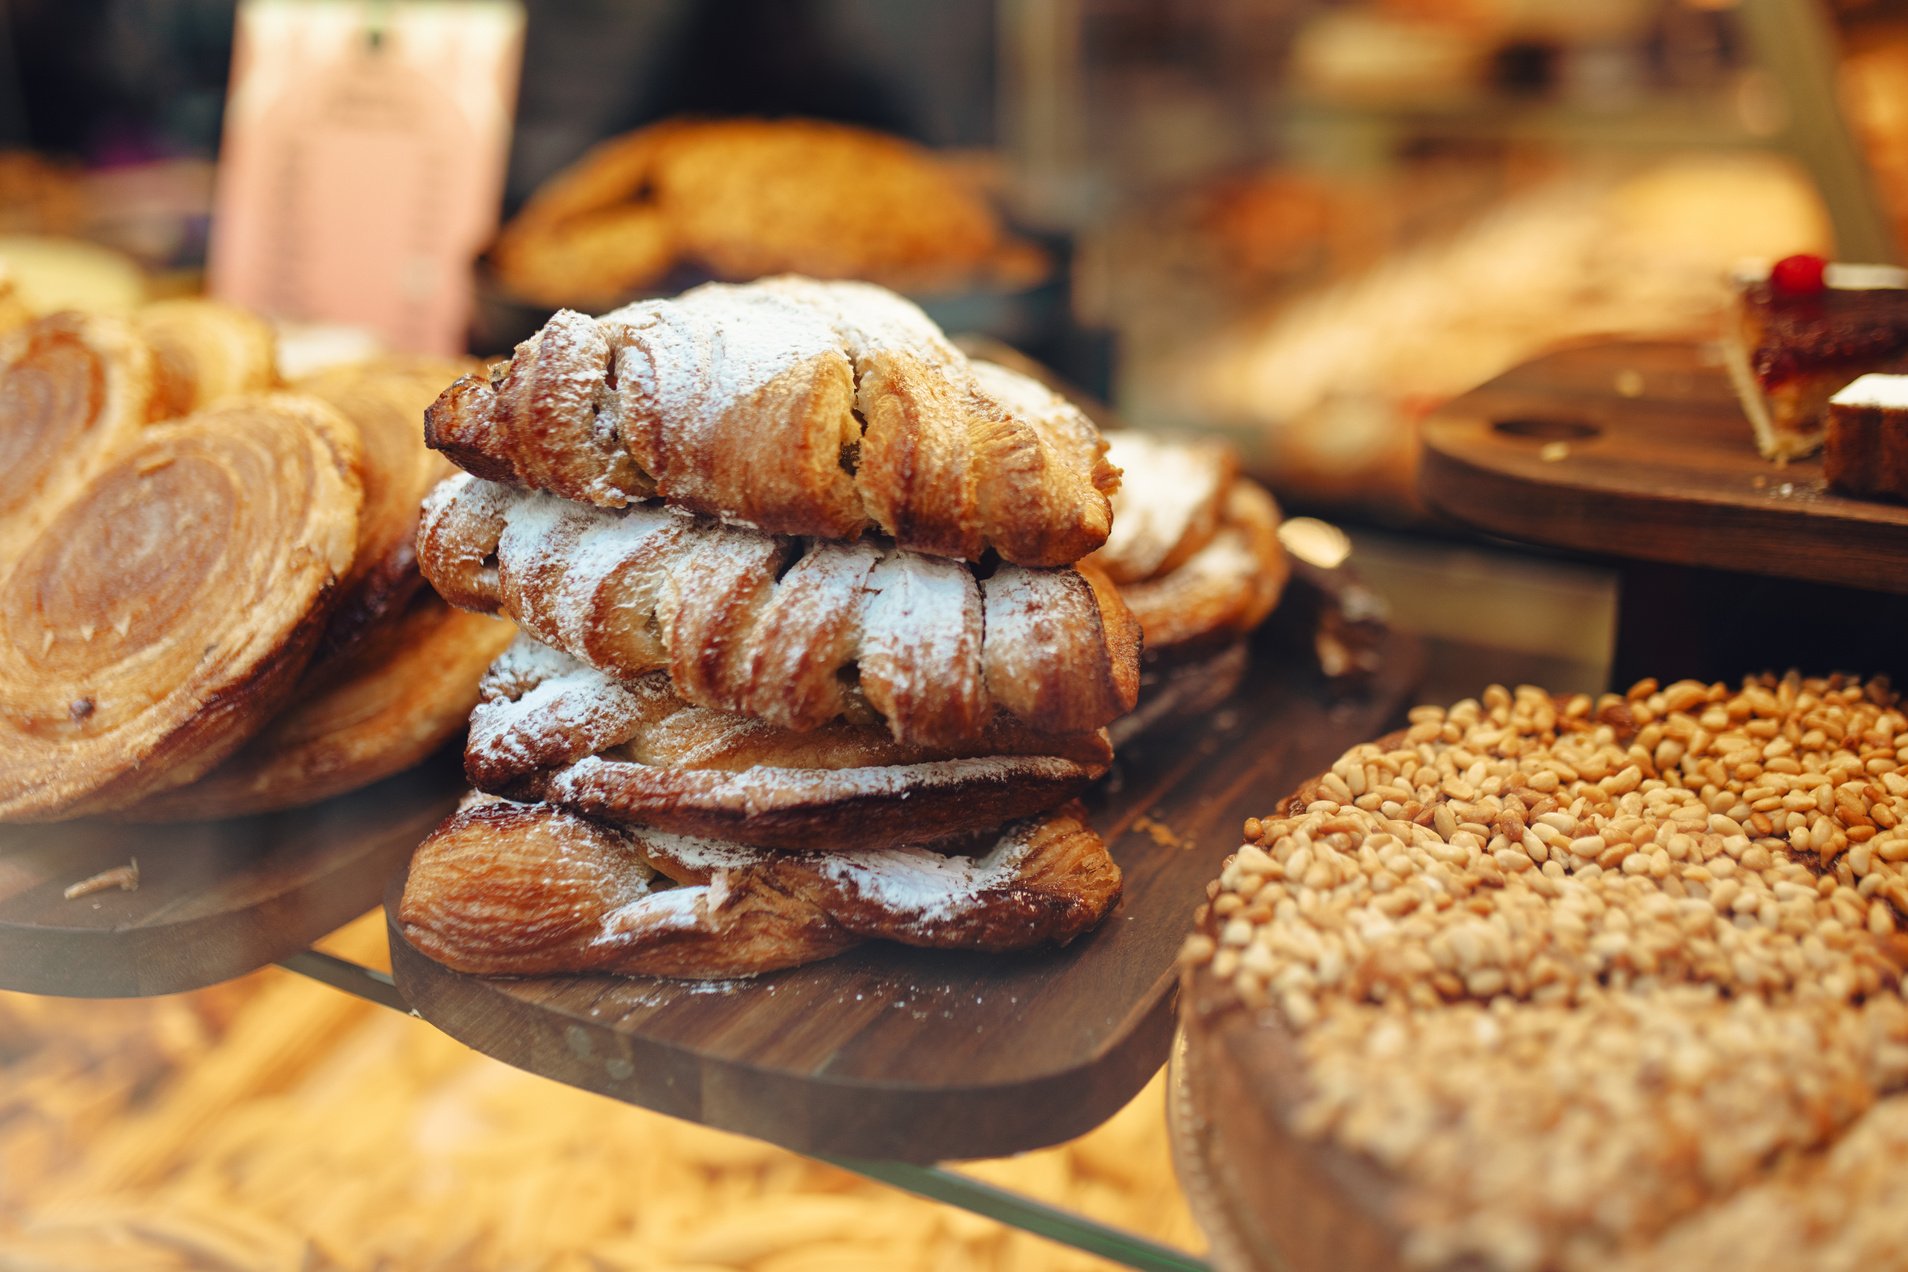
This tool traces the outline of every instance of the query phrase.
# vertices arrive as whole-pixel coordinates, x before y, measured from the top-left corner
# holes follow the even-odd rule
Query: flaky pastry
[[[153,357],[148,346],[120,319],[65,312],[33,321],[0,340],[0,569],[20,554],[22,543],[45,525],[65,503],[78,496],[96,471],[135,442],[155,412]]]
[[[425,576],[444,598],[461,607],[504,612],[540,640],[620,678],[666,668],[677,693],[695,704],[748,713],[787,728],[808,729],[837,718],[884,719],[897,740],[933,744],[964,742],[986,729],[1000,710],[1057,735],[1095,730],[1131,708],[1137,694],[1137,629],[1115,591],[1096,570],[999,567],[982,579],[961,562],[894,549],[869,538],[845,543],[792,540],[687,517],[650,504],[611,512],[459,474],[441,485],[426,503],[417,550]]]
[[[426,440],[473,474],[613,509],[649,497],[771,532],[848,539],[875,528],[907,548],[976,561],[990,549],[1018,565],[1062,565],[1083,557],[1106,541],[1118,471],[1104,459],[1105,442],[1089,420],[1065,400],[1014,372],[972,365],[913,304],[871,285],[782,278],[744,286],[707,285],[676,298],[628,306],[598,319],[563,310],[488,375],[461,378],[429,409]]]
[[[295,691],[292,704],[249,739],[230,758],[197,780],[117,810],[117,816],[129,821],[165,821],[238,816],[307,805],[365,786],[415,765],[461,732],[477,697],[476,684],[486,665],[509,643],[514,630],[502,620],[454,610],[427,591],[344,656],[311,665]]]
[[[790,271],[821,277],[866,279],[905,289],[934,290],[973,284],[1026,285],[1047,268],[1041,252],[1004,234],[990,206],[929,153],[900,139],[837,124],[800,120],[675,121],[662,123],[601,143],[542,187],[500,236],[491,256],[504,283],[520,295],[552,305],[608,302],[653,285],[678,264],[737,281]]]
[[[879,726],[837,722],[800,734],[731,712],[688,705],[675,695],[662,672],[624,683],[522,636],[485,676],[466,751],[466,772],[478,788],[498,795],[545,800],[605,820],[774,847],[866,848],[906,839],[922,841],[966,834],[1038,812],[1074,795],[1107,770],[1112,754],[1103,732],[1046,737],[1003,715],[963,746],[931,747],[896,742]]]
[[[137,334],[153,349],[156,387],[155,414],[167,418],[185,415],[234,394],[269,390],[278,384],[275,333],[263,318],[243,308],[206,298],[176,298],[144,305],[131,318]]]
[[[389,358],[331,368],[299,379],[292,387],[329,403],[355,426],[364,451],[364,508],[360,519],[359,544],[320,650],[328,656],[348,648],[384,616],[399,614],[421,584],[414,553],[420,502],[453,468],[421,443],[421,415],[444,385],[472,366],[468,361],[418,356]]]
[[[307,396],[270,394],[232,398],[191,416],[143,428],[73,489],[61,484],[43,521],[0,569],[0,820],[44,819],[112,807],[194,779],[215,765],[286,700],[317,641],[337,582],[350,565],[357,538],[361,461],[355,432],[333,409]],[[7,401],[35,393],[91,401],[111,380],[68,339],[59,356],[76,360],[61,374],[5,372]]]
[[[1070,941],[1099,922],[1120,896],[1120,872],[1076,806],[1012,825],[977,855],[945,855],[918,847],[891,847],[852,852],[763,852],[738,845],[609,827],[547,806],[497,802],[472,806],[452,815],[420,846],[412,860],[398,914],[404,935],[420,952],[456,970],[480,974],[527,975],[586,972],[709,978],[748,975],[816,961],[873,938],[929,947],[1001,951]]]
[[[1259,625],[1276,605],[1289,575],[1289,566],[1278,538],[1279,511],[1270,494],[1254,483],[1240,479],[1226,491],[1219,523],[1211,537],[1181,563],[1159,576],[1123,585],[1119,592],[1143,630],[1148,653],[1161,653],[1243,636]]]

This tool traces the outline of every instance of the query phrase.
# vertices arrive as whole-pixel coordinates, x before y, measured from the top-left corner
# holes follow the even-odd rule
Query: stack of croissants
[[[722,978],[808,963],[872,940],[1001,951],[1073,940],[1118,902],[1121,874],[1075,797],[1110,768],[1113,743],[1167,712],[1202,709],[1229,691],[1244,665],[1243,639],[1275,606],[1286,578],[1275,506],[1221,447],[1097,429],[1076,406],[1032,376],[961,353],[914,305],[874,285],[784,277],[634,304],[596,319],[565,310],[487,372],[411,362],[352,368],[280,389],[256,319],[198,301],[182,323],[159,306],[128,323],[66,315],[40,319],[0,341],[0,409],[32,425],[0,436],[0,819],[213,817],[317,800],[415,763],[469,720],[464,769],[475,789],[413,855],[397,916],[406,939],[441,964],[478,974],[610,973]]]

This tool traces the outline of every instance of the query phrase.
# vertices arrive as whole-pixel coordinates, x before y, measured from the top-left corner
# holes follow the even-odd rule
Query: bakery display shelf
[[[966,1211],[1143,1272],[1206,1272],[1207,1260],[1088,1217],[939,1166],[813,1154],[815,1159],[910,1194]],[[411,1012],[389,974],[318,950],[305,950],[279,960],[278,966],[393,1010]]]
[[[1268,791],[1285,790],[1400,716],[1422,667],[1416,640],[1393,633],[1382,673],[1366,692],[1342,699],[1304,659],[1274,647],[1289,636],[1276,625],[1259,640],[1247,679],[1222,711],[1150,734],[1124,748],[1114,770],[1087,798],[1091,816],[1125,875],[1124,899],[1101,927],[1064,949],[995,956],[871,943],[830,961],[750,980],[716,984],[598,977],[486,978],[455,973],[420,955],[392,922],[390,940],[396,987],[420,1016],[477,1050],[544,1077],[808,1154],[920,1162],[1003,1155],[1068,1140],[1104,1120],[1130,1099],[1165,1060],[1171,1029],[1176,955],[1193,912],[1247,817],[1263,811]],[[397,879],[386,893],[388,917],[403,886]]]
[[[456,755],[447,753],[406,774],[308,808],[221,821],[134,825],[97,819],[55,824],[0,826],[0,989],[77,997],[136,997],[181,992],[233,978],[303,950],[313,941],[376,904],[385,881],[464,790]],[[137,885],[129,891],[113,883],[69,899],[65,893],[76,884],[136,864]]]
[[[1617,562],[1620,574],[1613,682],[1624,683],[1643,676],[1716,678],[1787,666],[1901,674],[1908,670],[1898,633],[1908,614],[1908,506],[1843,497],[1826,489],[1818,458],[1775,465],[1761,457],[1716,348],[1691,343],[1607,342],[1564,348],[1518,367],[1442,408],[1424,424],[1420,491],[1428,505],[1455,520],[1505,538],[1591,554]]]

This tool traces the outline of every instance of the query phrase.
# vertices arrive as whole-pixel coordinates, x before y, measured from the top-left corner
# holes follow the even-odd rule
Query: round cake
[[[1908,1179],[1908,718],[1886,681],[1790,676],[1724,684],[1641,682],[1624,695],[1559,697],[1528,687],[1412,712],[1408,730],[1355,748],[1265,817],[1249,820],[1185,947],[1176,1118],[1182,1172],[1223,1267],[1559,1269],[1901,1267]]]

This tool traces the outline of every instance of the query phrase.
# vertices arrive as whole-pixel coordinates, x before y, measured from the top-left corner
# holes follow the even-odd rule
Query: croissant
[[[561,804],[605,820],[778,847],[866,847],[908,837],[920,841],[961,834],[1039,811],[1080,791],[1109,767],[1112,752],[1102,732],[1049,738],[1002,716],[966,746],[932,748],[894,742],[880,727],[838,722],[798,734],[735,713],[690,706],[675,695],[661,672],[623,683],[521,636],[484,678],[466,749],[466,774],[484,792]]]
[[[352,562],[362,497],[358,443],[350,425],[322,402],[292,394],[235,397],[180,420],[145,427],[109,452],[82,446],[69,461],[87,475],[77,483],[29,474],[33,531],[9,554],[0,577],[0,820],[44,819],[114,807],[201,776],[284,702],[316,643],[337,581]],[[0,400],[27,409],[28,467],[42,442],[70,441],[74,414],[92,415],[133,381],[54,319],[27,332],[43,353],[5,368]],[[134,355],[124,365],[149,374],[149,361]],[[105,330],[86,318],[81,331]]]
[[[292,704],[245,742],[233,756],[195,781],[140,800],[115,814],[127,821],[163,821],[231,817],[313,804],[411,768],[461,731],[477,698],[476,686],[484,668],[510,641],[514,629],[501,620],[454,610],[426,591],[400,616],[384,624],[346,655],[312,663],[294,693]]]
[[[131,319],[138,334],[153,350],[155,357],[156,414],[164,419],[184,415],[230,395],[271,389],[278,383],[275,333],[265,320],[243,308],[208,299],[182,298],[155,302],[140,308]]]
[[[624,679],[667,668],[676,692],[693,703],[751,714],[789,729],[809,729],[836,718],[885,719],[897,741],[944,745],[974,738],[1003,710],[1052,734],[1090,732],[1131,708],[1137,692],[1137,630],[1114,590],[1097,572],[1002,566],[981,580],[966,565],[859,540],[847,543],[797,541],[684,517],[651,505],[609,512],[460,475],[440,485],[425,504],[418,545],[420,567],[440,594],[459,607],[504,612],[540,640]]]
[[[397,912],[403,934],[419,951],[455,970],[484,975],[536,975],[585,972],[713,978],[754,974],[823,959],[870,938],[921,946],[1001,951],[1069,941],[1098,923],[1120,897],[1120,872],[1076,806],[1009,827],[979,856],[951,856],[912,846],[853,852],[758,852],[736,845],[607,827],[547,806],[496,802],[469,807],[448,818],[415,852]]]
[[[415,545],[421,500],[454,468],[420,443],[420,417],[445,384],[472,365],[467,361],[425,357],[393,357],[370,363],[347,365],[318,372],[297,380],[293,388],[329,403],[355,426],[364,450],[364,507],[360,518],[359,545],[350,570],[340,584],[341,595],[320,647],[325,656],[346,650],[383,617],[399,613],[423,583],[416,566]]]
[[[915,305],[871,285],[784,278],[744,286],[706,285],[672,300],[644,301],[597,319],[563,310],[487,377],[468,375],[448,388],[426,415],[426,440],[476,476],[535,488],[609,509],[653,496],[703,514],[775,532],[842,539],[876,528],[905,548],[976,561],[990,549],[1016,565],[1051,566],[1074,562],[1106,541],[1118,472],[1104,458],[1105,442],[1084,415],[1049,390],[1010,371],[970,364]]]

